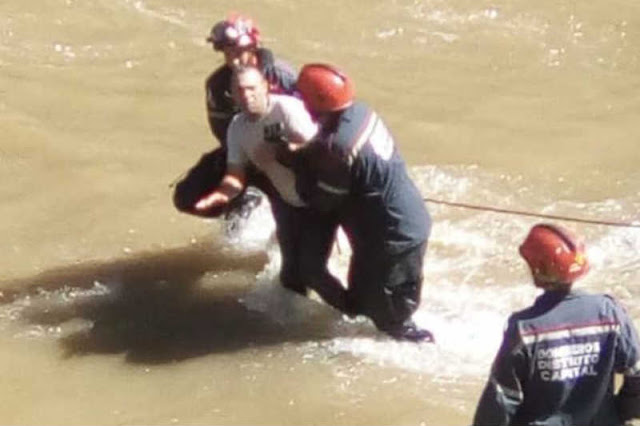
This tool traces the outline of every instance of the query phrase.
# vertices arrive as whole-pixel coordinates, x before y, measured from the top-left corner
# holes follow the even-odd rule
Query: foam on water
[[[24,295],[15,299],[10,303],[0,305],[0,327],[4,328],[22,321],[21,327],[18,327],[15,336],[25,338],[60,338],[68,334],[92,328],[92,322],[73,315],[65,320],[53,321],[49,324],[45,321],[27,321],[32,317],[43,319],[48,316],[55,317],[58,309],[68,311],[72,308],[93,301],[99,301],[103,303],[115,294],[117,286],[108,285],[95,281],[91,288],[81,288],[70,286],[64,286],[55,290],[38,289],[34,295]]]
[[[531,304],[538,292],[531,284],[526,266],[517,253],[517,248],[532,224],[539,221],[534,218],[477,211],[453,212],[441,206],[429,206],[434,220],[424,270],[423,302],[414,316],[415,322],[435,333],[436,345],[398,342],[376,331],[372,323],[364,318],[349,319],[326,305],[314,294],[306,298],[285,290],[279,285],[280,254],[274,234],[274,224],[268,204],[265,200],[248,218],[241,218],[226,234],[228,244],[241,251],[265,250],[269,259],[263,270],[256,276],[255,287],[239,300],[250,310],[264,314],[278,324],[304,330],[322,323],[327,338],[295,344],[303,359],[327,359],[340,354],[350,354],[368,363],[427,373],[443,382],[477,380],[485,377],[501,340],[502,330],[508,315]],[[451,199],[482,199],[481,204],[517,207],[526,198],[531,205],[541,205],[547,211],[583,214],[625,213],[638,203],[634,200],[608,200],[583,203],[550,200],[545,193],[536,193],[536,188],[524,186],[518,177],[488,174],[473,167],[448,168],[417,168],[412,171],[421,191],[431,196]],[[640,229],[580,226],[580,230],[587,240],[592,271],[579,285],[590,291],[611,293],[625,302],[633,317],[639,314],[637,281],[640,277]],[[53,312],[59,304],[69,306],[92,298],[103,303],[118,294],[118,284],[95,282],[91,288],[63,287],[53,291],[43,290],[32,295],[21,297],[0,306],[0,322],[3,327],[29,316],[30,311]],[[18,335],[26,338],[43,337],[60,338],[70,331],[92,325],[75,321],[52,326],[39,322],[21,329]],[[342,235],[339,250],[333,250],[329,268],[343,280],[346,275],[350,253]]]
[[[260,250],[264,250],[276,243],[275,230],[275,222],[273,218],[267,197],[263,196],[259,205],[251,211],[249,216],[237,215],[230,219],[225,221],[224,226],[224,235],[227,243],[241,250],[247,251]]]
[[[435,333],[437,345],[397,342],[375,331],[373,325],[366,319],[349,320],[339,315],[319,317],[332,322],[337,335],[318,345],[302,345],[300,349],[306,357],[347,353],[360,357],[366,362],[429,373],[444,381],[474,379],[485,377],[501,340],[503,328],[510,313],[530,305],[540,292],[532,286],[525,264],[517,253],[517,248],[532,224],[543,220],[527,217],[498,215],[490,212],[452,212],[440,207],[431,208],[434,224],[424,269],[425,277],[422,305],[413,317],[416,322]],[[423,193],[452,200],[481,197],[483,205],[517,206],[526,197],[540,203],[546,211],[573,212],[577,214],[620,211],[620,204],[614,200],[589,203],[549,200],[544,193],[536,194],[536,188],[524,186],[519,177],[487,174],[472,167],[438,169],[427,167],[412,170]],[[580,285],[591,291],[606,291],[608,286],[594,284],[605,275],[615,276],[616,272],[638,267],[639,261],[640,230],[599,227],[595,230],[581,227],[587,238],[593,271]],[[279,287],[277,277],[280,259],[276,246],[270,246],[270,261],[257,279],[256,289],[243,300],[248,308],[267,313],[282,324],[299,324],[310,321],[326,308],[320,302],[293,295]],[[334,251],[331,260],[332,271],[343,278],[347,272],[349,251]]]

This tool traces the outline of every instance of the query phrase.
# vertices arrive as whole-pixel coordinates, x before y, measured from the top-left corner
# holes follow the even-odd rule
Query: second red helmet
[[[297,87],[301,95],[304,102],[311,111],[317,113],[323,113],[337,111],[352,105],[355,93],[353,84],[350,78],[336,67],[326,64],[315,63],[305,65],[300,72],[297,83]]]
[[[570,284],[588,272],[589,266],[583,242],[579,240],[567,230],[559,226],[547,224],[534,225],[519,250],[522,256],[528,264],[537,285],[552,284]]]

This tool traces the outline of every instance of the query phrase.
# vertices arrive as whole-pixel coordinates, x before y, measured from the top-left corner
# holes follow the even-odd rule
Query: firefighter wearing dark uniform
[[[364,103],[353,100],[354,92],[350,79],[336,68],[325,64],[310,64],[303,67],[298,80],[298,88],[307,107],[316,117],[321,125],[320,136],[297,153],[294,167],[296,171],[298,192],[310,206],[334,217],[349,239],[352,250],[348,274],[348,289],[345,293],[345,311],[351,315],[361,314],[370,318],[379,329],[398,339],[420,341],[433,339],[431,333],[416,326],[411,319],[420,302],[423,277],[422,267],[430,231],[430,219],[420,193],[408,175],[405,164],[398,152],[393,138],[380,117]]]
[[[217,217],[222,214],[247,216],[261,200],[259,192],[250,189],[236,198],[232,204],[223,208],[215,208],[205,211],[200,211],[194,208],[195,204],[219,184],[226,169],[226,133],[231,120],[238,110],[231,96],[231,81],[234,67],[245,65],[258,66],[269,82],[270,92],[290,94],[295,92],[296,73],[288,65],[275,59],[271,51],[259,46],[260,35],[258,27],[248,18],[235,15],[215,24],[207,40],[212,43],[215,51],[224,53],[226,63],[217,69],[207,78],[205,85],[208,123],[213,134],[222,145],[213,151],[203,155],[198,162],[176,186],[173,197],[175,207],[182,212],[207,217]],[[271,196],[277,194],[269,182],[262,174],[254,170],[249,177],[249,184],[256,187]]]
[[[604,295],[591,295],[571,289],[572,283],[589,270],[583,244],[565,229],[557,226],[541,224],[533,227],[520,249],[520,253],[530,266],[535,285],[545,290],[532,306],[514,314],[509,318],[503,341],[493,365],[491,375],[482,395],[474,417],[474,425],[587,425],[602,426],[623,424],[627,419],[640,417],[640,343],[632,322],[622,307],[611,297]],[[624,374],[624,382],[618,394],[614,395],[614,373]]]

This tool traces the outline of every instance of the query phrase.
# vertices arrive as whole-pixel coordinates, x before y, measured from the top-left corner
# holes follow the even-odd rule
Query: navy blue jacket
[[[574,291],[569,293],[559,292],[546,292],[537,298],[533,306],[512,315],[509,319],[502,344],[494,362],[491,375],[482,395],[475,414],[474,425],[619,425],[627,414],[617,411],[614,393],[614,373],[625,374],[625,387],[632,384],[635,388],[626,397],[632,399],[630,406],[640,407],[638,388],[640,377],[640,344],[633,324],[625,312],[610,296],[594,295]]]
[[[425,242],[430,234],[431,221],[421,194],[408,175],[405,163],[397,151],[395,141],[380,117],[363,102],[356,102],[341,112],[332,125],[324,127],[319,137],[300,154],[305,159],[296,167],[297,189],[303,199],[313,207],[337,214],[339,221],[350,240],[354,252],[378,254],[382,253],[397,254]]]

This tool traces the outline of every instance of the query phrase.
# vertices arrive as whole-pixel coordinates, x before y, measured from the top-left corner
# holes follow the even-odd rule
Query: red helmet
[[[521,255],[527,262],[532,272],[536,284],[542,286],[553,283],[570,284],[588,272],[589,266],[583,242],[579,240],[567,230],[558,226],[547,224],[534,225],[519,250]]]
[[[219,51],[229,46],[240,47],[256,47],[260,39],[260,32],[258,28],[250,18],[239,15],[233,15],[228,18],[215,24],[206,40],[213,43],[214,49]]]
[[[343,109],[351,105],[354,97],[354,87],[349,77],[333,66],[326,64],[307,64],[302,69],[297,81],[297,87],[307,107],[313,112],[320,113],[331,112]]]

